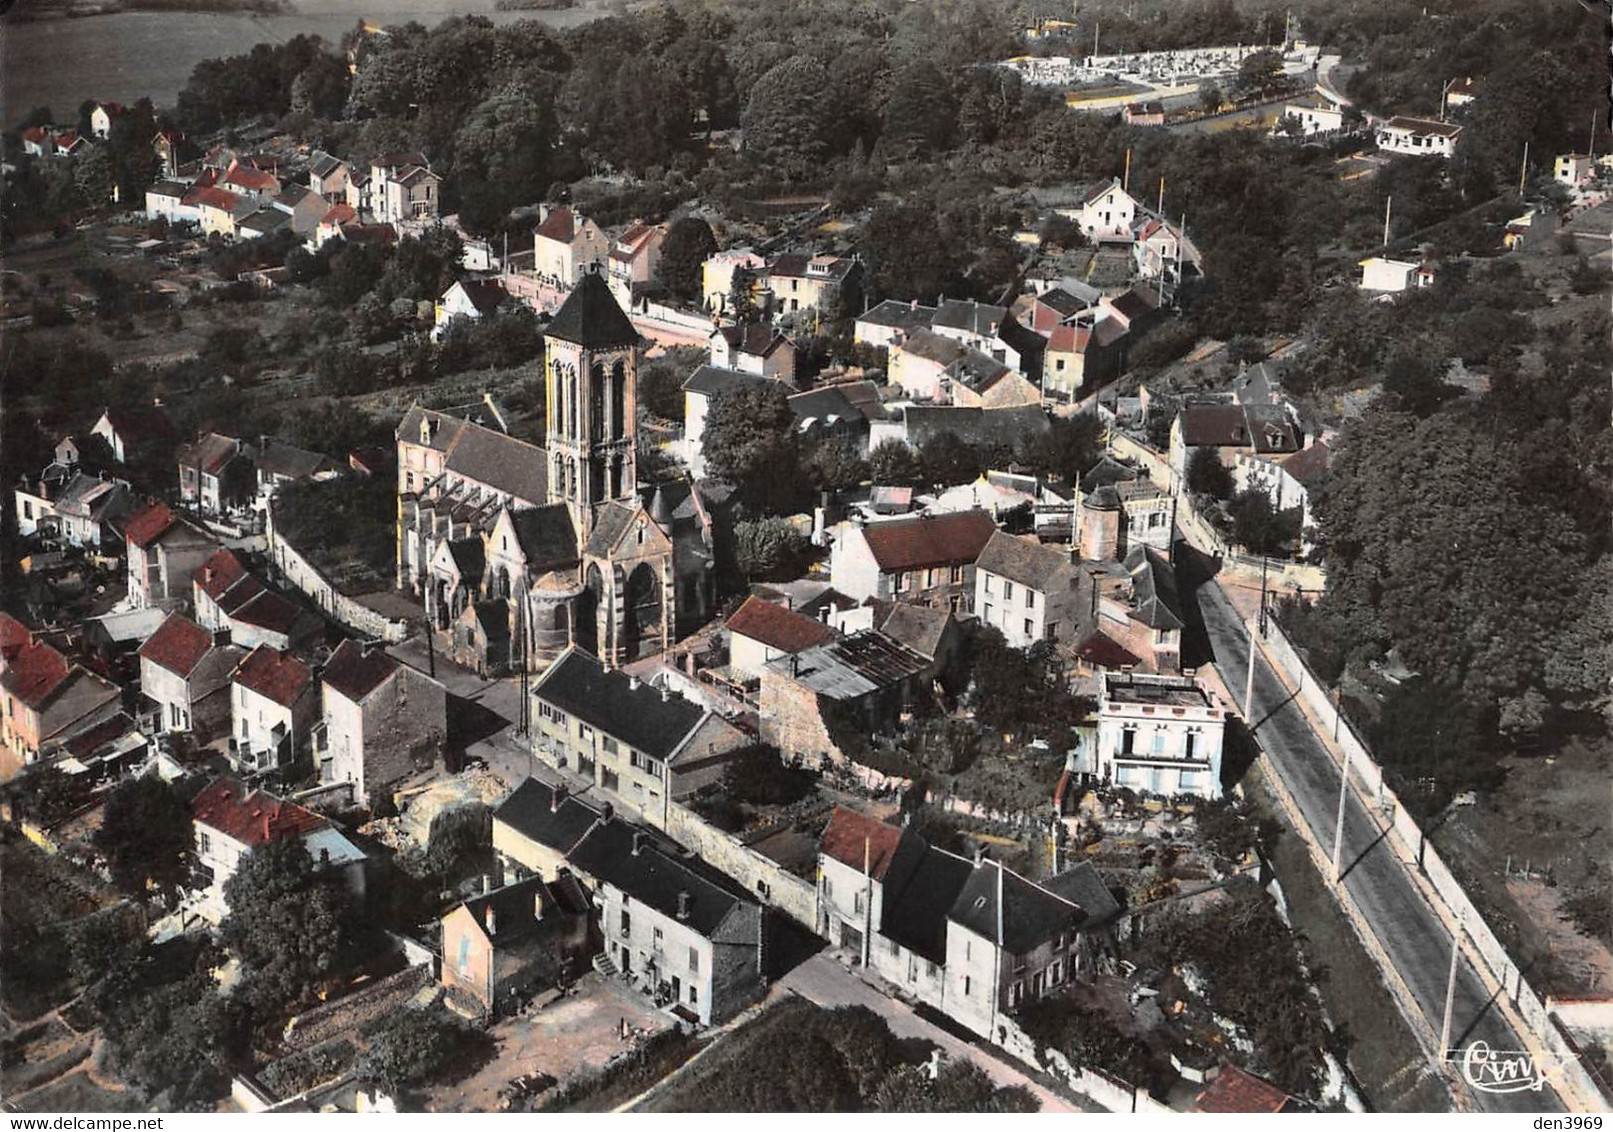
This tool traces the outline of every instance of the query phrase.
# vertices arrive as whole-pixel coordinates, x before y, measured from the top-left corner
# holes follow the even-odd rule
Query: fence
[[[1499,987],[1535,1041],[1551,1055],[1560,1071],[1559,1084],[1572,1093],[1586,1112],[1607,1110],[1608,1100],[1574,1046],[1566,1040],[1542,997],[1525,980],[1521,971],[1418,824],[1385,781],[1383,770],[1321,683],[1304,662],[1275,619],[1268,619],[1268,635],[1262,643],[1263,651],[1324,731],[1332,731],[1361,792],[1378,806],[1380,815],[1387,820],[1390,835],[1387,842],[1409,871],[1420,872],[1468,943],[1483,964],[1477,969],[1492,991]]]

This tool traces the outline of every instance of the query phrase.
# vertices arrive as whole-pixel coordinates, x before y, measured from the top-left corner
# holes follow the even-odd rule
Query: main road
[[[1453,936],[1385,840],[1384,826],[1353,790],[1347,792],[1342,854],[1342,883],[1363,915],[1424,1020],[1423,1034],[1439,1035],[1442,1029]],[[1270,769],[1293,796],[1312,837],[1326,849],[1332,849],[1340,788],[1340,768],[1289,691],[1261,658],[1256,663],[1251,724]],[[1452,1015],[1451,1046],[1458,1052],[1481,1040],[1495,1051],[1527,1049],[1464,956],[1459,961]],[[1198,588],[1198,602],[1218,670],[1230,691],[1241,695],[1245,686],[1250,645],[1245,624],[1214,579]],[[1564,1111],[1563,1101],[1551,1089],[1494,1095],[1473,1089],[1462,1078],[1458,1062],[1451,1088],[1475,1110],[1498,1112]]]

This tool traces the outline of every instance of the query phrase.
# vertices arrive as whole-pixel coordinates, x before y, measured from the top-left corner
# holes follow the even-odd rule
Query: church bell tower
[[[594,509],[599,503],[637,497],[635,449],[637,333],[603,278],[593,272],[585,274],[554,316],[546,332],[545,365],[547,404],[548,501],[567,504],[580,539],[586,540],[593,527]]]

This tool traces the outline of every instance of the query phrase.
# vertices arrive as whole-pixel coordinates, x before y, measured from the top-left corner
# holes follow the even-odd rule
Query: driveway
[[[881,1017],[898,1037],[922,1039],[940,1047],[948,1056],[972,1059],[999,1086],[1023,1086],[1040,1101],[1042,1113],[1100,1112],[1107,1111],[1091,1102],[1081,1103],[1053,1092],[1008,1063],[995,1057],[985,1050],[957,1038],[920,1017],[904,1002],[887,996],[844,967],[830,953],[820,953],[799,966],[776,984],[777,988],[793,991],[818,1005],[829,1008],[850,1005],[865,1006]]]
[[[477,1073],[458,1084],[434,1090],[427,1101],[430,1112],[499,1112],[500,1090],[514,1078],[531,1073],[547,1073],[561,1082],[596,1071],[611,1057],[651,1034],[670,1028],[672,1020],[622,984],[593,972],[576,982],[574,992],[527,1016],[507,1019],[496,1024],[490,1032],[499,1045],[497,1055]],[[629,1040],[620,1037],[620,1023],[625,1019],[630,1029]]]

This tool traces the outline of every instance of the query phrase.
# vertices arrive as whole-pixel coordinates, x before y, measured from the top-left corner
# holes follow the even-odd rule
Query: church
[[[709,513],[691,482],[667,483],[643,492],[636,477],[638,334],[600,274],[585,274],[552,319],[545,336],[545,445],[541,447],[509,435],[496,411],[464,415],[412,406],[398,427],[398,585],[422,598],[431,629],[453,659],[486,675],[542,668],[573,643],[612,668],[664,650],[708,618],[712,602],[712,533]]]

